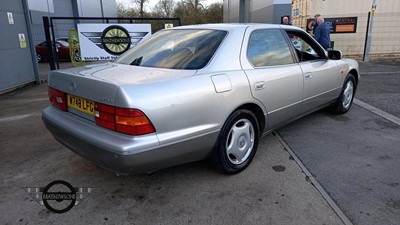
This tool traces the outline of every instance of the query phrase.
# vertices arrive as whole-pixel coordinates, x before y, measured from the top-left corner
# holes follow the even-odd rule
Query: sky
[[[134,5],[132,0],[116,0],[117,5],[118,4],[121,3],[125,6],[132,6]],[[204,1],[200,1],[205,5],[209,5],[213,3],[220,2],[221,2],[222,4],[223,0],[202,0]],[[148,5],[146,9],[151,9],[148,7],[154,7],[154,5],[160,0],[149,0],[148,3]],[[175,2],[179,1],[180,0],[175,0]]]

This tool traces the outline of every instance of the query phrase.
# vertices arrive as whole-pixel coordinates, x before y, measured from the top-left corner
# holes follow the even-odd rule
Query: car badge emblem
[[[71,82],[70,85],[70,89],[71,91],[75,91],[77,87],[77,85],[73,82]]]

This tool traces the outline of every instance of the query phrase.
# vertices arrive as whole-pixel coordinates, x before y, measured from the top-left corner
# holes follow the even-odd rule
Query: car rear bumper
[[[42,111],[42,118],[47,128],[58,141],[71,150],[85,158],[112,172],[124,175],[142,173],[151,171],[171,166],[204,159],[210,152],[218,136],[218,132],[213,132],[171,144],[160,145],[156,134],[152,134],[133,137],[102,128],[91,122],[76,116],[72,114],[61,111],[50,105]]]

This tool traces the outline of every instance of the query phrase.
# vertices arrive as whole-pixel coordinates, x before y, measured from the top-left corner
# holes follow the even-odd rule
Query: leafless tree
[[[138,18],[140,14],[139,15],[139,10],[135,8],[129,8],[124,6],[120,3],[118,4],[117,5],[117,13],[118,17],[123,18]]]
[[[200,2],[204,0],[182,0],[183,3],[189,5],[190,10],[191,9],[193,10],[191,10],[193,14],[195,19],[199,18],[200,15],[199,11],[203,9],[204,9],[204,7]],[[198,19],[197,21],[199,21]]]
[[[142,19],[144,16],[144,7],[146,2],[147,4],[148,0],[132,0],[134,4],[135,3],[138,7],[140,16]]]
[[[176,17],[181,19],[181,24],[184,25],[194,24],[209,23],[218,23],[223,22],[223,2],[216,3],[206,6],[202,4],[202,0],[181,0],[175,3],[176,0],[159,0],[158,4],[148,12],[144,11],[144,7],[148,0],[132,0],[138,7],[131,8],[127,8],[120,4],[119,3],[117,8],[118,17],[144,18],[145,17],[160,17],[167,18]]]
[[[223,22],[223,4],[221,3],[213,3],[207,7],[204,13],[205,18],[207,18],[207,23],[219,23]]]
[[[182,1],[178,2],[174,10],[174,17],[180,17],[181,19],[183,24],[198,24],[203,23],[207,19],[205,18],[204,18],[203,14],[206,8],[205,9],[204,5],[200,2],[204,0],[180,0]]]
[[[153,13],[154,14],[158,17],[171,18],[173,15],[175,4],[174,0],[159,0],[155,7],[152,9]]]

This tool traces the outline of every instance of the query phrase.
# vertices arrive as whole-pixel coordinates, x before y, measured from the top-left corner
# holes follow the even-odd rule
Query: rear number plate
[[[83,98],[71,95],[68,95],[68,106],[83,112],[88,114],[90,115],[94,115],[94,102]]]

